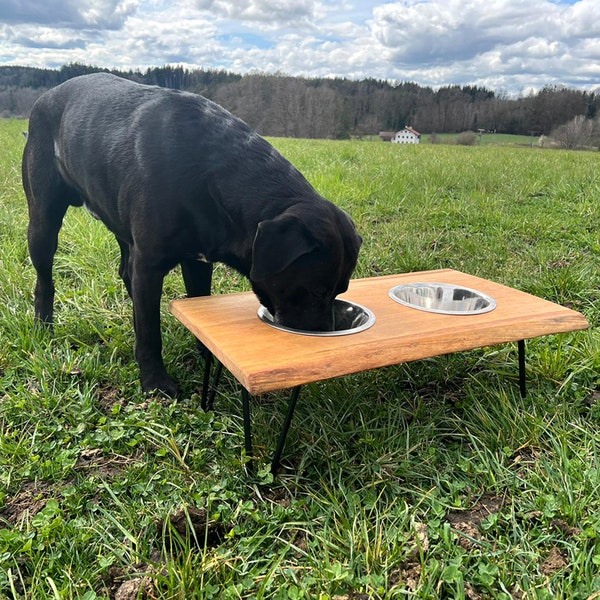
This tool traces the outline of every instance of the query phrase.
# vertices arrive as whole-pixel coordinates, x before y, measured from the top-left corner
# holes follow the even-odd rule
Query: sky
[[[547,86],[563,86],[600,92],[600,0],[403,0],[399,1],[355,0],[0,0],[0,64],[55,68],[75,62],[102,67],[139,70],[167,65],[209,69],[221,69],[236,73],[276,73],[313,77],[373,78],[395,82],[413,82],[436,89],[448,85],[476,85],[510,96],[526,95]]]

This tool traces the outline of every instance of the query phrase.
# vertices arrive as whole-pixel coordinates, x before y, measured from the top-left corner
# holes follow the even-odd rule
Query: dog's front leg
[[[160,319],[160,303],[165,272],[142,264],[134,259],[131,270],[131,293],[133,304],[135,339],[135,356],[140,369],[141,386],[144,392],[159,391],[171,397],[177,396],[178,390],[176,385],[166,372],[161,354],[162,350]]]

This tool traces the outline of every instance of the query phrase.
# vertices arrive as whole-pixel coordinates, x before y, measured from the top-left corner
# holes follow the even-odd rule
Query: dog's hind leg
[[[34,294],[35,317],[37,321],[50,325],[53,320],[53,307],[55,291],[52,272],[54,256],[58,245],[58,235],[64,214],[60,217],[53,210],[44,224],[38,215],[34,215],[30,220],[28,228],[28,244],[31,261],[36,271],[37,277]]]
[[[62,182],[51,161],[39,156],[34,157],[26,149],[23,162],[23,183],[29,207],[28,244],[31,261],[36,271],[37,277],[34,295],[35,301],[35,318],[40,322],[51,325],[53,318],[53,305],[55,291],[52,272],[54,256],[58,245],[58,236],[64,217],[69,205],[69,196],[73,194]]]
[[[198,260],[183,260],[181,264],[182,273],[187,295],[189,297],[206,296],[211,294],[211,288],[213,268],[213,263],[205,262]]]
[[[181,262],[182,275],[188,297],[207,296],[211,294],[211,288],[213,268],[213,263],[196,260],[186,260]],[[197,339],[196,346],[198,351],[203,359],[207,360],[210,354],[209,350]]]
[[[130,245],[126,242],[115,236],[120,248],[120,256],[121,254],[119,269],[119,274],[124,283],[129,296],[132,297],[132,295],[130,265],[129,263],[130,259]]]

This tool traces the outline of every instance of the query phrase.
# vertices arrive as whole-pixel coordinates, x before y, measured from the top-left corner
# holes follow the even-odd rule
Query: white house
[[[392,143],[417,144],[420,143],[421,134],[408,125],[405,128],[395,133],[391,140]]]

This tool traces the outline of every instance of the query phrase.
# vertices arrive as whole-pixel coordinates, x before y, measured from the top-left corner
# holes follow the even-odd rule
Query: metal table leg
[[[518,340],[518,351],[519,373],[519,381],[520,393],[522,398],[526,398],[527,391],[526,388],[525,356],[525,340]]]
[[[278,444],[274,453],[271,465],[271,471],[274,475],[277,472],[284,447],[300,392],[301,386],[298,386],[292,389],[287,411],[283,426],[279,436]],[[250,401],[250,393],[242,386],[243,419],[244,423],[245,449],[246,454],[250,459],[248,466],[249,473],[253,473],[253,456],[251,426]]]
[[[203,381],[203,386],[201,400],[201,406],[204,411],[212,410],[216,394],[216,390],[218,386],[223,366],[219,360],[217,362],[213,377],[212,386],[210,383],[210,378],[214,357],[210,352],[205,359],[205,367]]]
[[[201,406],[204,411],[206,411],[208,406],[208,395],[210,383],[210,378],[213,360],[213,355],[209,351],[205,356],[204,372],[203,377],[203,385],[201,399]]]
[[[246,389],[242,386],[243,417],[246,456],[249,458],[248,466],[248,470],[252,475],[254,471],[253,466],[253,455],[251,431],[250,399],[250,395]]]
[[[205,369],[203,377],[203,386],[201,400],[202,410],[212,410],[219,381],[224,366],[218,360],[213,375],[212,385],[210,381],[213,364],[215,360],[213,354],[207,352],[205,359]],[[274,475],[278,468],[299,395],[301,386],[297,386],[292,389],[287,411],[276,449],[273,456],[271,467],[271,471]],[[249,458],[248,471],[253,474],[253,454],[251,425],[250,394],[242,385],[243,420],[246,456]]]
[[[201,403],[204,410],[212,409],[214,402],[216,391],[223,367],[222,363],[218,360],[214,375],[212,385],[210,385],[210,376],[214,359],[213,354],[207,353],[205,360],[205,368]],[[271,465],[271,471],[274,475],[279,467],[281,458],[301,388],[301,386],[297,386],[292,389],[287,411],[284,422],[273,457]],[[252,474],[254,470],[253,465],[253,453],[251,427],[250,394],[242,385],[243,420],[246,456],[249,458],[248,471]],[[525,355],[525,340],[518,340],[519,385],[521,397],[525,398],[527,393],[526,386]]]
[[[292,389],[291,396],[288,404],[288,408],[282,430],[280,434],[279,441],[272,460],[271,471],[274,475],[278,469],[282,452],[284,448],[285,443],[300,392],[301,386],[298,386]]]
[[[212,385],[210,390],[210,394],[208,399],[207,410],[211,410],[213,409],[216,393],[220,379],[223,367],[222,363],[218,360],[214,373]]]

